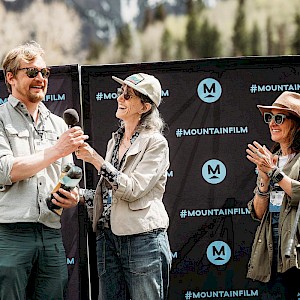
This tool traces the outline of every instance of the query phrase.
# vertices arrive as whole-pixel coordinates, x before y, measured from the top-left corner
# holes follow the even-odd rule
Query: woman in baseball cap
[[[98,270],[100,285],[99,294],[101,300],[130,299],[134,300],[149,299],[157,300],[167,299],[171,261],[171,254],[167,232],[169,220],[163,201],[169,163],[169,149],[167,139],[162,135],[165,124],[159,113],[158,108],[161,102],[161,86],[159,80],[154,76],[143,73],[137,73],[129,76],[123,80],[115,76],[111,77],[121,85],[118,92],[116,117],[121,121],[119,129],[113,133],[112,139],[108,142],[106,155],[104,160],[93,148],[86,144],[78,149],[77,157],[93,164],[101,176],[96,189],[93,207],[93,228],[97,236],[97,248]]]
[[[248,160],[255,164],[258,172],[257,184],[254,190],[254,198],[247,204],[252,217],[260,222],[254,239],[247,277],[256,280],[266,283],[266,293],[270,299],[298,299],[297,295],[300,290],[299,280],[300,276],[299,263],[299,238],[298,221],[296,214],[300,199],[300,94],[292,92],[283,92],[271,106],[257,105],[263,117],[264,122],[268,124],[272,139],[275,143],[271,151],[257,142],[248,145],[247,154]],[[265,299],[262,295],[261,299]]]

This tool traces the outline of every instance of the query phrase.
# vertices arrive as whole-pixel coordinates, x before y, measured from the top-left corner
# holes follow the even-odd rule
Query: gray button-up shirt
[[[58,160],[46,168],[29,178],[18,182],[12,183],[10,178],[10,174],[15,157],[25,156],[33,154],[56,143],[60,135],[67,130],[67,126],[62,118],[55,115],[50,112],[43,103],[39,103],[39,123],[35,124],[25,105],[17,99],[10,95],[7,102],[0,106],[0,223],[33,222],[38,222],[52,228],[61,228],[60,217],[53,212],[49,210],[45,201],[59,181],[62,166],[67,163],[73,162],[72,155]]]

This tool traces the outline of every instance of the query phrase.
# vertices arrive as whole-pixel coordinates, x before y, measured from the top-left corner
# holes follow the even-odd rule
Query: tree
[[[220,56],[220,48],[221,50],[220,41],[220,34],[218,30],[214,25],[210,25],[209,21],[205,18],[200,28],[198,36],[199,41],[199,45],[198,52],[199,57],[216,57]]]
[[[250,54],[253,55],[261,55],[261,36],[259,28],[256,22],[255,22],[253,26],[253,28],[250,37]]]
[[[103,52],[104,48],[104,46],[102,42],[100,41],[93,40],[89,43],[89,47],[87,55],[87,61],[93,61],[93,60],[97,61],[97,60],[102,52]]]
[[[244,0],[238,0],[238,6],[237,8],[234,26],[233,32],[234,31],[232,39],[233,47],[233,55],[235,56],[239,56],[246,55],[247,53],[247,37],[246,24],[245,7]]]
[[[295,16],[295,21],[296,29],[291,43],[294,54],[300,54],[300,13],[297,12]]]
[[[266,24],[267,43],[267,55],[273,55],[275,52],[275,45],[273,35],[273,26],[272,21],[270,16],[268,16]]]
[[[161,59],[164,60],[170,60],[171,56],[172,41],[172,37],[170,32],[166,27],[162,35],[161,44]]]
[[[285,55],[287,50],[287,43],[286,38],[287,34],[286,25],[284,22],[277,27],[278,38],[277,49],[277,54]]]
[[[119,29],[117,36],[117,40],[116,44],[117,48],[119,48],[121,52],[120,59],[121,62],[125,62],[131,46],[132,41],[131,30],[129,24],[125,24],[124,26]]]
[[[142,31],[144,31],[149,25],[153,23],[153,11],[148,7],[146,7],[144,14],[144,18],[142,27]]]
[[[162,3],[158,5],[155,9],[154,19],[158,21],[163,21],[165,20],[167,15],[165,9],[164,4]]]
[[[187,24],[185,40],[186,40],[186,44],[187,48],[190,53],[192,57],[196,58],[197,56],[197,49],[199,48],[199,44],[198,31],[199,30],[198,19],[195,12],[193,12],[188,16],[188,20]]]

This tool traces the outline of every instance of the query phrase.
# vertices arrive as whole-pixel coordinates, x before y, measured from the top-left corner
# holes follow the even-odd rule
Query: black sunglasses
[[[272,113],[268,112],[264,112],[264,122],[268,124],[272,121],[273,118],[274,120],[274,121],[277,125],[281,125],[284,121],[286,119],[290,119],[291,117],[284,114],[277,114],[273,115]]]
[[[38,74],[40,72],[43,78],[48,78],[50,75],[50,69],[48,68],[43,68],[39,70],[38,68],[30,67],[26,68],[21,68],[17,70],[26,70],[26,75],[30,78],[35,78]]]
[[[118,88],[117,91],[117,95],[118,97],[122,95],[123,94],[125,95],[123,96],[125,100],[128,100],[133,96],[129,94],[124,92],[125,91],[121,88]]]

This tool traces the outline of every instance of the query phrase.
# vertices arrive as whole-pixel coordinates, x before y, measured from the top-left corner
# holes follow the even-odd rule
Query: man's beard
[[[46,93],[40,94],[41,93],[37,94],[33,94],[29,93],[28,98],[28,100],[32,103],[37,103],[43,100],[45,96]]]

